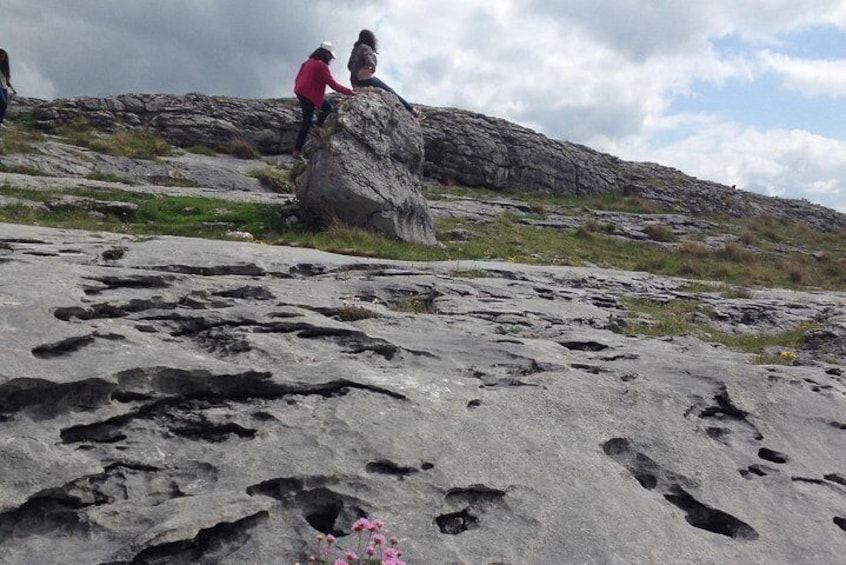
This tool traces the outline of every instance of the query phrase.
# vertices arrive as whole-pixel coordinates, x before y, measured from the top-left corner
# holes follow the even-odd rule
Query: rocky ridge
[[[838,231],[846,228],[846,215],[806,201],[769,197],[690,177],[675,169],[652,163],[628,162],[577,144],[552,139],[507,121],[457,109],[424,107],[427,118],[422,125],[425,144],[424,174],[440,182],[495,189],[516,189],[564,195],[598,194],[620,190],[655,201],[673,210],[692,215],[728,214],[738,216],[765,214],[793,221],[803,221],[819,230]],[[212,148],[235,140],[246,140],[266,156],[287,153],[292,149],[299,119],[296,99],[269,99],[261,100],[211,96],[194,93],[181,96],[164,94],[129,94],[106,98],[83,97],[48,101],[20,98],[10,108],[10,119],[25,119],[41,130],[52,131],[81,119],[104,131],[143,127],[151,128],[179,148],[202,143]]]

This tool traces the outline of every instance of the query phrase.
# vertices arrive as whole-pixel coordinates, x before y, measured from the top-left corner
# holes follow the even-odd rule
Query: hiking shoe
[[[305,159],[302,154],[301,151],[294,151],[292,154],[292,158],[296,161],[301,162],[305,162]]]

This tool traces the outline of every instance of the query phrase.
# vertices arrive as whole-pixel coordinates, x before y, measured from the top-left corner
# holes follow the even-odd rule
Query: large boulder
[[[348,225],[371,229],[402,240],[430,245],[437,244],[434,225],[426,202],[421,191],[421,174],[424,155],[423,135],[419,126],[392,94],[380,89],[365,89],[337,106],[337,110],[326,123],[319,140],[306,147],[310,159],[305,171],[297,178],[296,193],[304,213],[326,220],[339,220]]]

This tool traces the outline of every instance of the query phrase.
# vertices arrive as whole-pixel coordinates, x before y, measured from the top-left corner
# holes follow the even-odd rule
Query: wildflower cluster
[[[379,317],[382,304],[377,298],[370,302],[365,302],[356,297],[342,301],[344,302],[339,312],[339,318],[344,321],[355,321],[370,318]]]
[[[398,549],[399,539],[394,536],[387,537],[384,531],[385,523],[381,520],[372,520],[365,518],[360,518],[353,523],[351,529],[356,533],[355,546],[344,548],[337,543],[337,538],[331,534],[326,535],[318,534],[318,554],[309,556],[308,563],[320,565],[407,565],[406,561],[400,559],[402,552]]]
[[[780,360],[786,364],[793,365],[798,359],[798,355],[792,351],[782,350],[779,355]]]

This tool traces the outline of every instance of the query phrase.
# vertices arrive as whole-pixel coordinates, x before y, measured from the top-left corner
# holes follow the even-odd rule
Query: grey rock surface
[[[5,564],[288,564],[305,559],[318,530],[332,530],[347,544],[350,521],[362,514],[387,520],[413,564],[840,564],[846,551],[846,383],[843,376],[846,294],[755,289],[750,298],[728,300],[719,293],[690,293],[687,280],[591,268],[530,266],[496,262],[409,263],[342,256],[305,249],[167,237],[138,237],[0,224],[0,555]],[[729,332],[758,333],[791,326],[804,319],[824,320],[818,349],[801,350],[794,366],[752,364],[749,356],[691,337],[627,337],[614,331],[614,320],[627,318],[624,296],[671,301],[693,296]],[[351,306],[371,311],[369,316],[349,317]]]
[[[305,148],[309,161],[297,179],[296,194],[302,211],[327,223],[337,219],[348,225],[373,230],[393,238],[431,246],[437,243],[435,229],[427,203],[422,194],[423,137],[420,128],[392,93],[368,87],[338,106],[325,125],[321,140]]]

